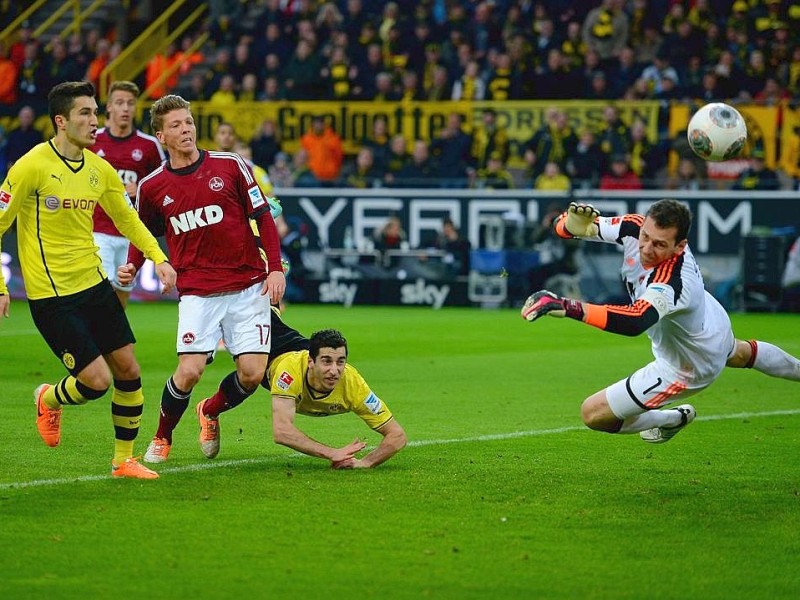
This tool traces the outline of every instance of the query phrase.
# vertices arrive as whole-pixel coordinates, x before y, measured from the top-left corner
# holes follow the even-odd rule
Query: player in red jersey
[[[267,202],[248,166],[236,153],[200,151],[196,144],[196,127],[187,101],[177,95],[167,95],[155,102],[151,109],[152,129],[167,149],[170,159],[141,181],[138,188],[137,206],[141,219],[153,233],[165,236],[171,261],[178,273],[176,286],[180,295],[177,339],[178,367],[163,389],[158,430],[145,455],[144,461],[155,463],[165,462],[171,447],[173,431],[188,406],[191,393],[205,369],[207,354],[223,339],[236,364],[236,370],[224,378],[215,394],[197,403],[196,410],[200,425],[200,445],[204,455],[212,459],[219,451],[219,414],[240,404],[256,390],[265,372],[271,344],[271,302],[277,304],[282,298],[286,285],[281,263],[279,236]],[[128,263],[118,270],[119,281],[130,283],[143,262],[142,254],[132,246]],[[268,259],[266,271],[248,220],[255,219]]]
[[[120,80],[111,83],[106,108],[107,113],[105,126],[97,131],[96,142],[90,149],[110,163],[117,171],[131,200],[135,200],[137,185],[142,178],[160,166],[166,157],[160,143],[157,139],[138,130],[134,124],[136,105],[140,92],[139,87],[133,82]],[[133,284],[123,285],[116,279],[117,268],[126,262],[129,245],[128,241],[98,203],[94,213],[94,237],[104,269],[122,305],[126,306]]]

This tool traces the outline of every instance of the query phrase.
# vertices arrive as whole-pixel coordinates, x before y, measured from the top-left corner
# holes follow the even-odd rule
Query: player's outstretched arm
[[[353,459],[356,453],[364,449],[367,445],[357,439],[342,448],[333,448],[316,441],[311,438],[298,429],[294,423],[295,411],[295,400],[291,397],[272,394],[273,436],[275,442],[307,455],[328,460],[333,463]]]
[[[360,468],[370,468],[375,467],[387,461],[405,447],[408,441],[405,432],[396,420],[393,419],[377,430],[384,437],[378,447],[361,459],[354,458],[350,460],[332,463],[332,468],[337,469]]]
[[[568,317],[609,332],[630,336],[637,336],[651,327],[667,312],[667,301],[657,299],[657,293],[649,294],[630,305],[600,305],[562,297],[548,290],[541,290],[529,296],[521,310],[522,319],[532,322],[545,315],[556,317]],[[658,310],[655,305],[662,306],[663,313]]]
[[[590,204],[580,204],[571,202],[564,216],[559,217],[555,225],[555,231],[560,237],[567,238],[575,237],[582,238],[597,238],[599,231],[599,227],[596,221],[600,217],[600,212]]]

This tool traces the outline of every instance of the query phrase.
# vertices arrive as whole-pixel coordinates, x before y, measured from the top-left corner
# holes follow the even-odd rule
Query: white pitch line
[[[462,438],[409,441],[408,447],[419,447],[451,444],[508,440],[518,438],[560,434],[568,432],[579,431],[590,432],[585,426],[571,426],[558,428],[530,430],[497,434],[488,434]],[[282,462],[289,458],[305,456],[299,452],[284,456],[272,456],[198,463],[176,467],[168,467],[160,470],[159,474],[167,474],[193,472],[252,464],[264,464]],[[90,475],[71,478],[45,479],[0,484],[0,490],[50,486],[106,480],[113,478],[109,475]],[[695,421],[715,421],[760,418],[764,417],[800,415],[800,409],[757,412],[745,412],[721,415],[698,416]]]

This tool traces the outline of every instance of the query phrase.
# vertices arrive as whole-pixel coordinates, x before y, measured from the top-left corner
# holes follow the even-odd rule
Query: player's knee
[[[619,431],[622,422],[612,413],[606,402],[600,402],[596,397],[590,397],[584,401],[581,407],[581,415],[583,423],[592,430],[613,433]]]
[[[262,382],[264,373],[259,370],[244,370],[237,373],[237,377],[242,387],[249,391],[255,391]]]
[[[112,383],[112,377],[110,372],[106,370],[92,370],[94,371],[81,373],[77,378],[78,381],[83,387],[82,395],[90,400],[103,396],[110,387]],[[91,393],[86,392],[91,389]]]
[[[191,390],[196,386],[203,374],[205,369],[205,363],[201,364],[180,365],[173,376],[173,380],[180,390]]]
[[[745,368],[749,363],[753,352],[751,344],[747,342],[739,340],[736,340],[734,352],[728,359],[726,363],[726,366],[734,368]]]

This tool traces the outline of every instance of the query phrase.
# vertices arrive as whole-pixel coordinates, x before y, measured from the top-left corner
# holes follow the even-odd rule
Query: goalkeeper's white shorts
[[[613,384],[606,388],[606,394],[610,409],[621,420],[652,410],[658,409],[677,400],[683,400],[698,393],[710,385],[714,380],[694,384],[676,376],[673,370],[658,361],[653,361],[628,377]]]

